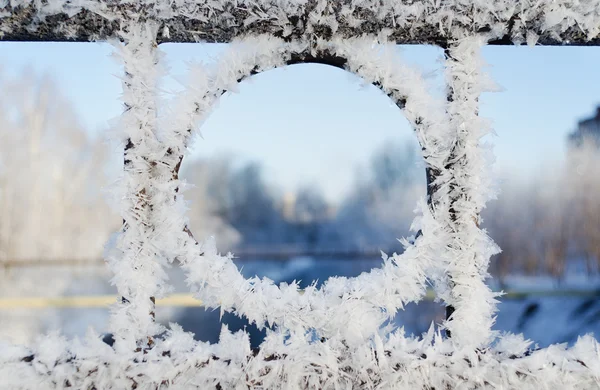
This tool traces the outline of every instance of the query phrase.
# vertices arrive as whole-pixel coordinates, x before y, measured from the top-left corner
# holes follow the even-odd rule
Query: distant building
[[[284,219],[288,221],[293,221],[295,218],[296,198],[296,194],[292,192],[288,192],[284,194],[283,201],[283,211],[282,211]]]
[[[600,107],[598,107],[596,114],[594,117],[580,121],[576,130],[569,135],[568,141],[570,147],[580,148],[584,145],[594,145],[600,149]]]

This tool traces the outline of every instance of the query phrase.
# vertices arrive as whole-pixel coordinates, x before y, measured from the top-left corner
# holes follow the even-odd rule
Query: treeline
[[[425,195],[425,178],[424,169],[412,144],[388,142],[373,154],[368,166],[356,171],[355,187],[339,205],[328,204],[319,188],[308,186],[300,188],[290,201],[281,189],[268,185],[260,164],[255,161],[238,167],[232,158],[220,158],[209,160],[198,160],[184,167],[182,176],[195,186],[185,194],[190,201],[192,229],[202,237],[212,233],[219,238],[220,246],[240,250],[254,250],[279,248],[312,251],[339,251],[402,250],[397,238],[408,234],[414,208],[418,198]]]
[[[121,220],[116,209],[108,206],[104,188],[116,179],[122,159],[119,148],[109,149],[102,139],[92,139],[76,117],[71,105],[49,79],[32,77],[31,72],[25,72],[22,77],[9,79],[0,77],[0,206],[0,261],[69,259],[96,260],[102,257],[102,249],[110,234],[118,229]],[[191,184],[184,194],[189,203],[191,227],[197,237],[216,236],[221,250],[274,249],[317,251],[402,251],[398,238],[408,235],[416,202],[426,194],[424,166],[413,144],[386,142],[373,155],[367,166],[356,171],[355,184],[339,204],[328,204],[319,188],[309,186],[298,189],[292,202],[281,189],[268,184],[260,164],[256,162],[241,165],[234,159],[227,157],[186,162],[182,176]],[[502,184],[499,200],[490,202],[482,214],[485,228],[504,251],[491,261],[491,272],[498,276],[510,274],[547,274],[559,279],[572,270],[594,274],[600,272],[600,153],[597,143],[585,143],[569,150],[566,162],[549,167],[539,175],[520,182],[513,176],[506,177]]]
[[[120,219],[117,206],[109,207],[107,200],[112,198],[105,190],[117,177],[122,158],[116,145],[111,150],[102,138],[92,138],[75,115],[71,104],[49,78],[38,77],[26,70],[21,77],[8,79],[0,77],[0,119],[0,261],[96,260],[102,257],[103,246],[111,233],[119,229]],[[356,173],[356,186],[339,206],[328,204],[319,189],[307,186],[297,191],[292,207],[286,203],[281,189],[268,186],[261,165],[255,162],[241,166],[233,159],[225,157],[185,165],[183,176],[191,185],[185,196],[189,203],[191,227],[198,238],[216,235],[222,250],[275,248],[305,250],[401,250],[396,238],[407,234],[416,200],[424,194],[424,170],[412,145],[386,143],[373,157],[369,165]]]
[[[8,79],[0,77],[0,179],[0,261],[52,259],[84,259],[100,257],[109,234],[120,226],[118,214],[111,212],[101,190],[107,183],[105,172],[108,167],[108,149],[101,141],[91,139],[75,115],[71,105],[49,78],[39,78],[26,71],[19,77]]]
[[[522,274],[546,274],[560,280],[569,272],[596,274],[600,271],[600,150],[595,143],[590,142],[577,147],[570,148],[564,165],[550,166],[540,174],[530,180],[518,183],[509,178],[504,181],[502,192],[497,201],[490,202],[488,209],[484,211],[484,225],[503,251],[492,262],[492,273],[499,276],[517,273]]]

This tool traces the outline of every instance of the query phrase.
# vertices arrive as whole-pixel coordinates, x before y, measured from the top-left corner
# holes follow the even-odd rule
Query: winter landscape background
[[[303,286],[337,275],[353,276],[381,265],[380,250],[389,253],[403,251],[398,238],[415,234],[409,230],[416,202],[426,194],[424,171],[416,142],[401,112],[378,90],[343,71],[319,65],[300,65],[261,74],[240,85],[238,93],[224,96],[219,107],[200,130],[205,139],[198,139],[181,171],[191,186],[186,190],[191,228],[199,239],[214,234],[221,251],[234,251],[245,276],[261,275],[282,283],[301,279]],[[493,287],[511,292],[500,304],[496,330],[522,332],[541,346],[559,342],[573,342],[578,335],[600,330],[600,121],[598,75],[593,66],[600,57],[598,48],[494,48],[485,48],[492,76],[506,89],[502,93],[484,96],[481,114],[491,120],[498,135],[488,141],[496,145],[499,198],[484,211],[484,226],[504,251],[492,260]],[[115,201],[106,191],[118,176],[122,164],[121,145],[105,142],[106,135],[116,131],[112,119],[120,113],[118,67],[110,61],[108,45],[1,43],[0,48],[0,274],[0,298],[112,295],[111,276],[102,263],[102,248],[121,221],[111,206]],[[81,335],[89,325],[103,332],[109,319],[107,309],[69,308],[20,308],[8,305],[0,307],[0,336],[27,343],[38,333],[59,329],[69,335]],[[218,312],[207,312],[202,308],[158,307],[157,319],[163,322],[176,321],[200,339],[216,341],[221,326]],[[210,61],[225,45],[164,45],[165,59],[172,69],[162,88],[165,95],[179,88],[178,77],[185,71],[186,61]],[[432,300],[408,307],[396,318],[408,333],[420,334],[442,319],[444,308]],[[432,89],[444,94],[439,49],[418,46],[401,48],[409,60],[428,70]],[[177,292],[188,292],[182,274],[175,265],[169,274]],[[243,321],[227,314],[221,320],[236,329],[247,325]],[[250,327],[255,344],[261,333]]]

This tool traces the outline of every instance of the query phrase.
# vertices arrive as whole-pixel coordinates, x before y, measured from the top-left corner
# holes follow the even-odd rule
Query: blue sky
[[[318,185],[331,201],[336,201],[351,188],[358,167],[365,164],[373,151],[384,143],[393,140],[415,142],[412,132],[402,114],[380,91],[348,73],[331,67],[310,64],[293,66],[263,73],[243,82],[239,93],[223,97],[217,109],[201,128],[203,138],[194,143],[192,156],[207,156],[229,153],[243,160],[257,160],[265,166],[266,177],[286,192],[303,185]],[[487,70],[506,91],[482,96],[481,115],[492,119],[497,136],[489,139],[494,143],[499,172],[522,176],[538,174],[549,164],[559,163],[564,155],[565,138],[579,119],[592,115],[600,101],[600,73],[596,70],[600,59],[600,47],[485,47],[484,55],[490,66]],[[111,47],[105,44],[43,43],[5,43],[0,43],[0,71],[10,76],[28,67],[38,73],[49,73],[57,81],[63,94],[70,98],[81,120],[94,135],[101,135],[108,127],[108,122],[121,112],[120,94],[119,65],[110,57]],[[226,46],[222,45],[169,44],[161,46],[171,70],[171,76],[184,77],[187,60],[208,61]],[[431,76],[432,86],[441,91],[443,79],[439,49],[425,46],[401,46],[400,51],[406,61],[421,67]],[[168,90],[178,90],[178,84],[170,76],[164,84]]]

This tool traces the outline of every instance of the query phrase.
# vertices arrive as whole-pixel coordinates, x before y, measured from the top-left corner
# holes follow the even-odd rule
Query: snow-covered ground
[[[495,328],[500,331],[522,333],[541,347],[554,343],[573,342],[581,335],[588,333],[600,334],[600,279],[585,276],[571,275],[559,283],[550,278],[512,276],[505,279],[503,285],[505,291],[528,293],[523,295],[517,294],[501,299]],[[83,335],[89,325],[102,332],[107,330],[108,313],[106,309],[71,309],[40,309],[14,310],[0,309],[0,337],[16,338],[20,341],[32,341],[32,336],[40,332],[60,329],[68,336]],[[354,276],[378,266],[379,260],[359,260],[295,258],[287,262],[273,261],[246,261],[238,263],[245,276],[265,276],[277,282],[289,282],[301,279],[301,285],[305,286],[315,281],[319,284],[331,276]],[[32,271],[23,270],[13,274],[7,281],[23,285],[23,280],[32,279],[29,287],[18,292],[20,296],[98,295],[116,293],[109,281],[110,275],[104,267],[94,267],[76,270],[54,268]],[[163,323],[176,321],[186,329],[195,333],[197,339],[216,342],[221,326],[219,311],[207,311],[200,307],[186,308],[157,307],[157,319]],[[412,304],[397,315],[396,324],[404,326],[407,333],[420,334],[427,331],[432,321],[437,324],[443,319],[444,309],[440,304],[428,300],[416,305]],[[247,328],[255,345],[259,342],[262,333],[242,320],[230,314],[224,314],[222,321],[234,329]],[[184,276],[179,268],[173,267],[168,273],[176,292],[187,293]],[[493,289],[500,290],[499,282],[492,280]],[[5,288],[2,298],[8,297]],[[540,290],[551,294],[539,294]]]

